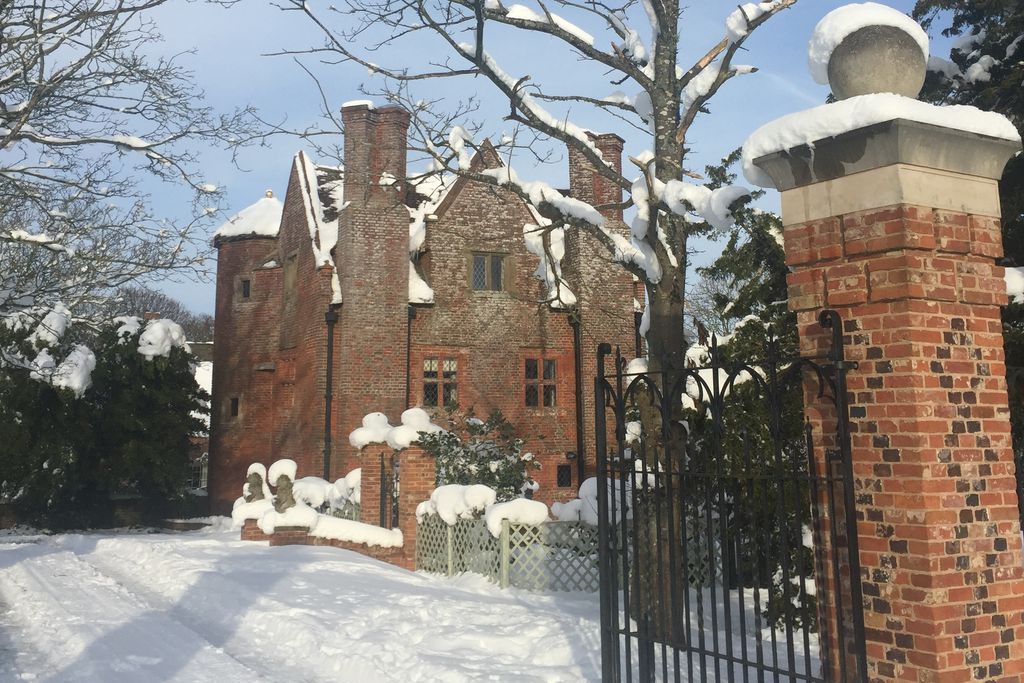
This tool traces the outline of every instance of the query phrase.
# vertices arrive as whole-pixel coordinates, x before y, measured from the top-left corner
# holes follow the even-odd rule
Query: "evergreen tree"
[[[200,418],[208,398],[194,380],[191,355],[179,347],[172,348],[169,354],[149,359],[138,353],[140,330],[118,334],[118,324],[106,325],[92,342],[96,361],[89,386],[78,393],[56,381],[47,381],[18,359],[33,359],[43,349],[55,359],[65,358],[73,348],[71,333],[57,341],[35,342],[27,330],[0,323],[0,465],[0,502],[12,504],[21,519],[61,527],[81,527],[109,523],[112,496],[123,494],[142,496],[144,512],[159,513],[163,503],[182,497],[188,464],[189,437],[204,428]]]
[[[709,293],[708,302],[697,316],[699,322],[711,330],[724,326],[724,332],[731,331],[737,322],[749,316],[756,316],[765,326],[770,326],[783,343],[783,350],[788,353],[796,353],[795,315],[788,310],[787,268],[782,243],[782,223],[777,215],[748,205],[733,211],[737,221],[725,236],[726,242],[721,255],[710,265],[696,269],[700,280],[695,289]],[[724,186],[736,180],[735,165],[741,153],[737,150],[723,160],[719,165],[706,167],[708,176]],[[751,195],[755,200],[764,195],[760,189]]]
[[[1024,5],[1017,0],[991,0],[968,2],[953,0],[918,0],[912,15],[927,29],[942,26],[941,34],[948,37],[959,36],[948,61],[933,58],[929,65],[929,72],[922,98],[938,104],[966,104],[1005,114],[1020,130],[1024,131],[1024,34]],[[1000,197],[1003,215],[1003,242],[1008,265],[1024,266],[1024,158],[1017,156],[1009,160],[1000,183]],[[1024,304],[1013,304],[1003,310],[1008,365],[1024,366]]]

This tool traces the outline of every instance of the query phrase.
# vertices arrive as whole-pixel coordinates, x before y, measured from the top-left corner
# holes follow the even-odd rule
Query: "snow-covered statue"
[[[266,499],[270,499],[271,495],[267,480],[267,468],[261,463],[251,463],[246,472],[246,480],[242,492],[242,502],[249,503]]]
[[[815,80],[822,85],[830,84],[834,96],[840,100],[877,93],[892,93],[914,99],[919,95],[925,81],[929,39],[919,24],[906,15],[892,8],[876,3],[868,2],[843,6],[827,14],[816,26],[809,48],[809,64]]]
[[[293,491],[293,484],[297,470],[297,464],[291,459],[281,459],[272,464],[268,472],[268,480],[275,486],[274,509],[279,513],[283,513],[288,509],[294,507],[296,502]]]
[[[264,473],[250,470],[243,488],[243,496],[246,503],[250,503],[256,501],[266,498],[263,491],[264,483]]]

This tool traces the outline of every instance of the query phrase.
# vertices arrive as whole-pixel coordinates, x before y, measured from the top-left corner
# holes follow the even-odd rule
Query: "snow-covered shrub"
[[[437,460],[437,484],[482,484],[495,490],[498,501],[512,500],[527,490],[534,490],[536,485],[528,473],[540,467],[531,453],[522,453],[523,440],[515,435],[514,428],[499,411],[495,411],[485,420],[453,410],[442,421],[443,430],[420,435],[420,446]]]

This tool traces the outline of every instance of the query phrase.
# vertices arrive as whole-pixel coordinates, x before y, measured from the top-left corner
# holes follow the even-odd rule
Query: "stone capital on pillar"
[[[857,491],[858,532],[868,654],[868,678],[873,681],[1024,681],[1024,568],[1011,443],[1000,307],[1007,302],[1003,270],[995,261],[1002,253],[998,183],[1006,161],[1021,148],[1018,143],[906,120],[892,120],[755,160],[781,191],[790,306],[797,313],[803,353],[817,353],[828,346],[828,336],[816,324],[821,308],[837,309],[843,319],[847,358],[860,364],[849,376],[851,448]]]

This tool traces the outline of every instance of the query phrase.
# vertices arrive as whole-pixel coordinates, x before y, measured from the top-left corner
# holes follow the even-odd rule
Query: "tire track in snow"
[[[174,619],[72,552],[42,545],[0,570],[0,600],[10,606],[5,620],[13,626],[10,637],[18,651],[29,649],[37,655],[40,665],[38,672],[23,672],[10,680],[32,680],[66,683],[140,683],[176,681],[199,683],[251,682],[268,680],[215,646],[193,630]],[[25,678],[25,673],[36,674],[35,678]]]
[[[357,625],[354,633],[327,633],[314,608],[282,602],[280,593],[272,589],[283,574],[276,572],[268,573],[276,579],[267,582],[263,591],[248,581],[238,582],[214,572],[201,571],[196,578],[191,562],[176,552],[179,543],[163,540],[159,549],[149,544],[138,544],[128,548],[113,540],[102,543],[88,554],[79,557],[161,609],[174,612],[176,619],[218,645],[225,652],[251,668],[268,672],[270,676],[288,670],[288,680],[332,683],[341,680],[381,683],[407,680],[400,673],[384,668],[371,657],[364,657],[345,646],[345,635],[357,641],[367,626]],[[176,565],[177,572],[169,572],[160,576],[145,576],[155,553],[165,565]],[[379,656],[387,650],[398,657],[403,648],[385,639],[373,654]],[[326,655],[333,660],[333,667],[318,665],[303,653]],[[307,588],[301,578],[289,576],[286,581],[294,588]],[[226,550],[223,543],[213,542],[210,547],[222,553]],[[189,545],[194,547],[204,542],[192,540]],[[393,665],[396,658],[384,656]],[[193,601],[183,597],[193,593]],[[243,550],[258,550],[251,546]]]

